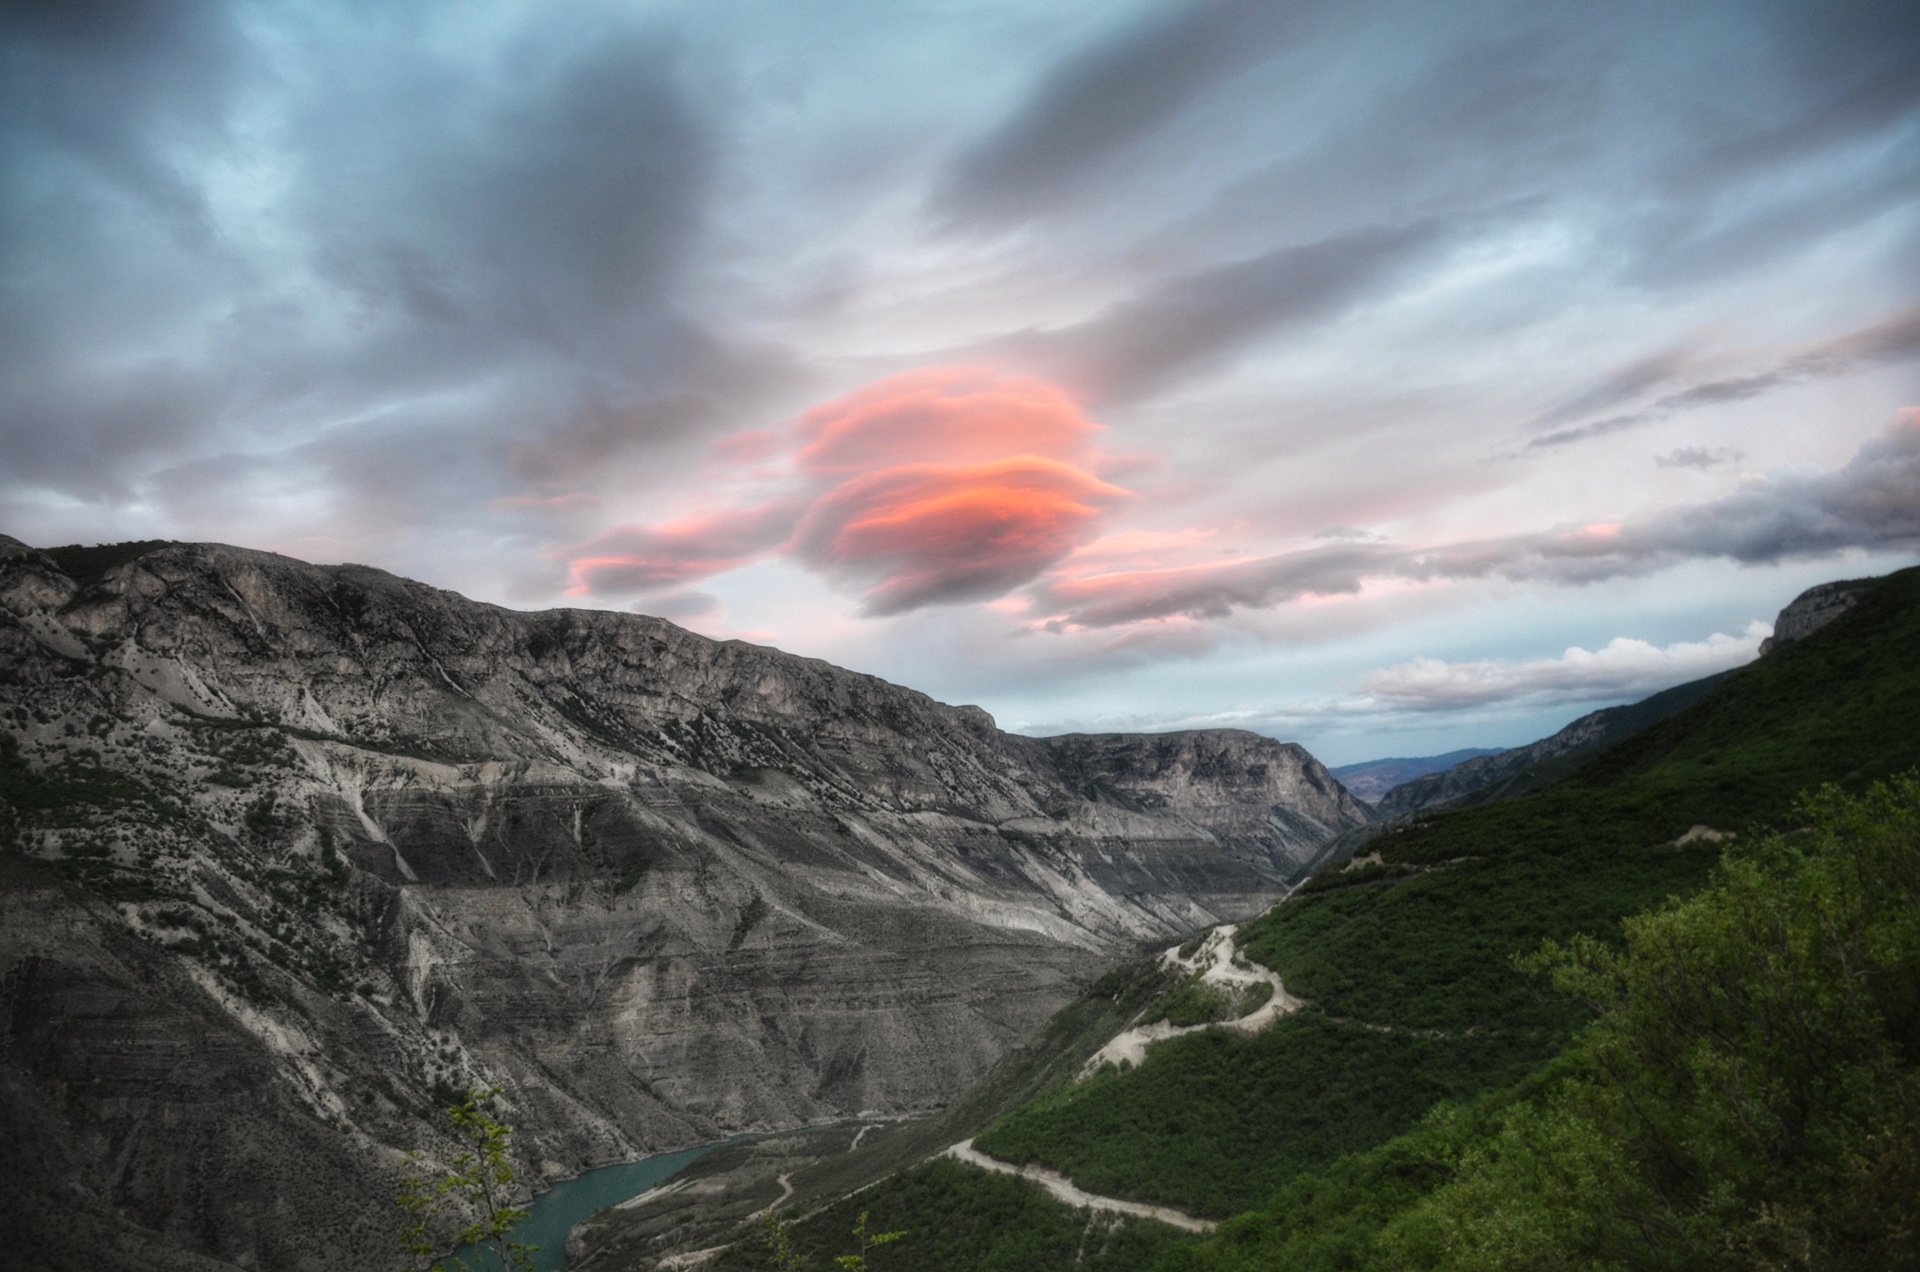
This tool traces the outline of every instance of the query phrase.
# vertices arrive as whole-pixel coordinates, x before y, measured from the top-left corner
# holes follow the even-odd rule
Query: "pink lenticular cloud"
[[[1108,459],[1091,442],[1100,430],[1058,386],[971,367],[937,367],[895,375],[808,411],[787,430],[736,434],[712,446],[717,464],[763,475],[784,465],[785,493],[760,505],[696,514],[652,525],[620,527],[569,553],[575,595],[635,592],[686,584],[779,553],[862,592],[866,613],[895,614],[931,604],[992,600],[1032,581],[1099,536],[1113,509],[1130,494],[1096,475]]]
[[[1110,508],[1129,494],[1069,464],[1032,455],[1020,455],[988,463],[967,465],[899,465],[850,480],[816,503],[801,524],[791,545],[795,556],[829,573],[871,582],[864,596],[870,614],[899,613],[933,603],[991,600],[1033,580],[1096,533]]]
[[[804,468],[822,474],[868,472],[899,463],[984,463],[1014,455],[1039,455],[1066,461],[1089,462],[1097,458],[1089,440],[1100,428],[1084,418],[1078,405],[1059,387],[1032,377],[1004,378],[991,371],[967,367],[936,367],[895,375],[805,413],[798,430],[808,441],[798,458]]]

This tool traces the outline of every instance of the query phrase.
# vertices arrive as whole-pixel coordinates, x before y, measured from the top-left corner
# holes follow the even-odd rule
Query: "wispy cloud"
[[[1026,102],[954,161],[938,188],[933,204],[959,223],[1005,223],[1051,210],[1105,161],[1135,141],[1165,126],[1207,89],[1310,30],[1324,3],[1314,2],[1277,5],[1261,0],[1184,0],[1147,17],[1070,56],[1044,76]]]
[[[1717,448],[1682,447],[1663,455],[1657,456],[1655,461],[1658,466],[1705,469],[1736,461],[1743,457],[1743,453],[1736,449],[1723,447]]]
[[[1750,565],[1847,551],[1920,546],[1920,408],[1909,408],[1883,436],[1864,445],[1848,464],[1832,473],[1777,473],[1717,500],[1669,509],[1633,522],[1612,522],[1421,548],[1386,544],[1338,543],[1248,561],[1048,579],[1034,594],[1034,607],[1052,630],[1105,627],[1165,618],[1216,619],[1239,609],[1265,608],[1313,595],[1355,594],[1370,580],[1449,581],[1492,577],[1572,585],[1667,568],[1686,560],[1718,557]]]
[[[1165,279],[1081,324],[1009,335],[971,351],[999,363],[1030,369],[1073,387],[1095,402],[1125,401],[1145,395],[1179,377],[1209,366],[1258,337],[1310,322],[1329,320],[1390,287],[1461,235],[1462,228],[1430,219],[1403,225],[1362,229]]]
[[[1660,397],[1642,408],[1541,435],[1528,442],[1526,451],[1546,450],[1658,422],[1692,409],[1743,401],[1800,383],[1855,374],[1874,365],[1920,358],[1920,306],[1912,307],[1861,329],[1821,342],[1758,372],[1704,381]],[[1689,360],[1685,350],[1668,350],[1617,372],[1536,419],[1535,424],[1561,423],[1638,396],[1643,390],[1674,378]]]

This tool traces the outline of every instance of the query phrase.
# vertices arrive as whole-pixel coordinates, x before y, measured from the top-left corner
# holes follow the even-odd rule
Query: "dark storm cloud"
[[[1401,227],[1367,229],[1173,277],[1079,325],[1009,337],[975,352],[1047,375],[1102,403],[1141,397],[1174,378],[1239,349],[1254,338],[1284,328],[1336,316],[1350,306],[1389,287],[1453,236],[1453,227],[1425,222]]]
[[[1829,555],[1851,549],[1882,550],[1920,547],[1920,414],[1920,408],[1904,411],[1893,429],[1867,444],[1842,468],[1826,474],[1777,476],[1708,503],[1675,507],[1639,521],[1465,542],[1429,549],[1360,544],[1331,545],[1228,565],[1141,571],[1054,582],[1037,592],[1036,605],[1057,614],[1049,626],[1098,628],[1175,616],[1216,620],[1238,609],[1267,608],[1311,595],[1353,594],[1370,579],[1428,581],[1490,578],[1575,584],[1663,569],[1688,559],[1722,558],[1750,565]]]
[[[955,162],[935,198],[936,208],[960,220],[996,222],[1015,220],[1044,212],[1117,151],[1165,126],[1206,90],[1309,30],[1323,5],[1307,0],[1191,0],[1172,6],[1076,54],[1054,68],[1019,109]]]

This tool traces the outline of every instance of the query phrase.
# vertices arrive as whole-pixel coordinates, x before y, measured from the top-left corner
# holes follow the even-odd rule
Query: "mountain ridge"
[[[0,973],[14,978],[3,1087],[11,1118],[45,1148],[14,1182],[33,1196],[77,1188],[101,1223],[157,1261],[183,1251],[244,1266],[290,1266],[319,1230],[274,1199],[322,1189],[372,1216],[386,1204],[398,1149],[445,1150],[424,1122],[444,1089],[502,1085],[530,1179],[734,1133],[936,1108],[952,1099],[1103,967],[1143,942],[1257,911],[1321,858],[1326,841],[1373,816],[1300,747],[1237,731],[1037,740],[1000,733],[987,713],[759,645],[712,641],[652,617],[585,610],[509,611],[362,566],[320,566],[219,544],[90,549],[75,579],[49,554],[0,538],[0,823],[14,902],[64,919],[0,935]],[[260,1098],[228,1109],[112,1058],[217,1035]],[[327,1238],[374,1267],[390,1259],[384,1228],[369,1218]],[[188,1162],[140,1127],[196,1117],[210,1145]],[[255,1164],[248,1187],[221,1191],[207,1175],[222,1159]],[[81,1000],[119,1004],[82,1031],[66,1007]],[[267,1150],[277,1143],[325,1144],[291,1167]],[[61,940],[61,930],[98,932],[112,956]]]

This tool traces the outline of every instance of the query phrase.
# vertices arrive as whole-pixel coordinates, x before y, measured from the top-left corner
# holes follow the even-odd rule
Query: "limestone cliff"
[[[1759,653],[1764,655],[1779,646],[1805,637],[1820,629],[1851,608],[1882,579],[1875,577],[1835,581],[1808,588],[1781,610],[1775,620],[1773,633],[1760,644]]]
[[[985,713],[770,648],[705,639],[659,619],[597,611],[511,612],[358,566],[322,567],[225,546],[161,544],[46,554],[0,537],[0,837],[6,840],[0,1114],[20,1145],[6,1183],[71,1216],[94,1266],[300,1266],[318,1247],[374,1268],[392,1263],[385,1206],[401,1149],[439,1150],[426,1116],[441,1094],[469,1083],[503,1087],[527,1168],[552,1175],[733,1132],[935,1107],[952,1098],[1121,951],[1260,909],[1369,813],[1301,749],[1231,730],[1155,737],[1029,739],[1002,734]]]

